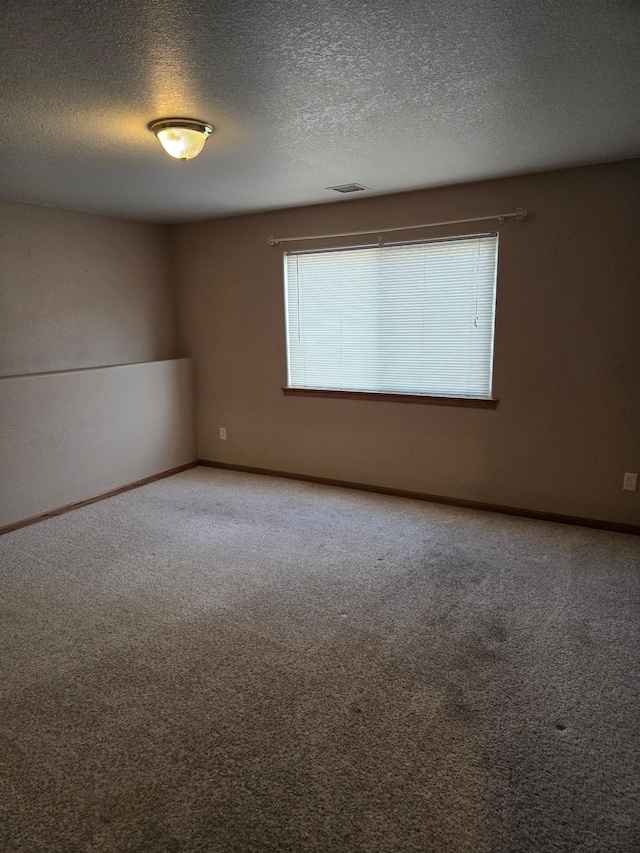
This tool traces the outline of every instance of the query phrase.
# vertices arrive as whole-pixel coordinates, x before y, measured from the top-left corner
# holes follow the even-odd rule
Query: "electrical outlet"
[[[638,483],[638,473],[628,473],[628,472],[624,474],[623,486],[623,490],[633,491],[637,491]]]
[[[227,438],[227,433],[226,428],[222,427],[219,428],[220,439],[222,440],[226,440]]]

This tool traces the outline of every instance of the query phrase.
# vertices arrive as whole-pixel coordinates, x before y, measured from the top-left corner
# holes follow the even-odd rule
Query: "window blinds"
[[[497,250],[497,234],[386,246],[286,254],[285,266],[289,383],[291,387],[370,391],[483,398],[491,396],[491,382]]]

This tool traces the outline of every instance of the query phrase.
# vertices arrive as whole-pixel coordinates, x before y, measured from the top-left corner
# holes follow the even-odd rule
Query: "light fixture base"
[[[198,120],[182,118],[166,118],[152,121],[148,125],[148,129],[158,136],[159,131],[174,128],[182,128],[191,130],[195,130],[203,134],[207,137],[213,132],[214,128],[207,122]]]

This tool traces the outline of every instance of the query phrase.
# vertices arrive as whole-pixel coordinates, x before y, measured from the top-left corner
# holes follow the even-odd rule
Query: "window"
[[[285,271],[288,350],[288,388],[381,393],[486,400],[491,399],[496,274],[498,238],[495,234],[369,247],[286,254]]]

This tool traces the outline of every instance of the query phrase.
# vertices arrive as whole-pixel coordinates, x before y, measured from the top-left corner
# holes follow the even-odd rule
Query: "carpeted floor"
[[[640,538],[265,477],[199,468],[1,537],[2,661],[0,849],[11,853],[133,851],[380,853],[578,853],[640,852]]]

